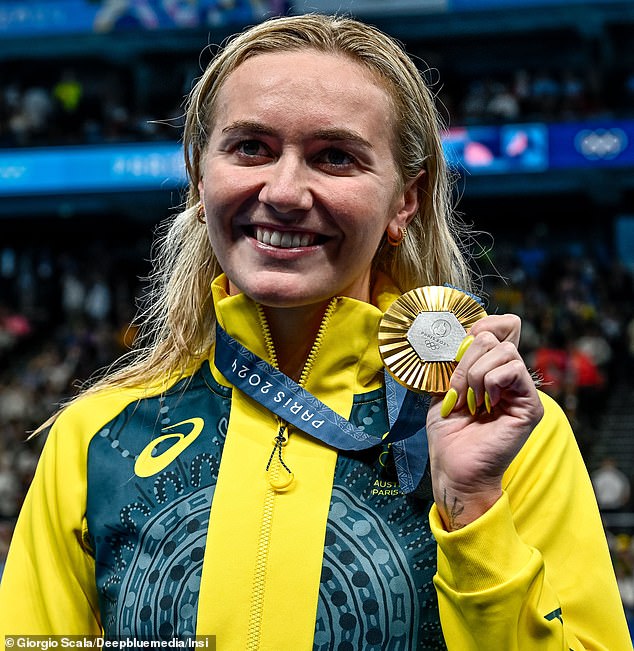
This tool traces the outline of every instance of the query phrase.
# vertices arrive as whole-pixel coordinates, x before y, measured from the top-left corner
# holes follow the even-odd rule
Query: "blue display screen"
[[[185,181],[182,148],[175,143],[150,143],[121,145],[0,150],[0,195],[75,193],[153,189],[182,187]]]
[[[548,128],[542,124],[526,124],[522,125],[514,125],[452,128],[444,135],[444,145],[447,158],[450,165],[474,174],[493,174],[542,171],[548,168]]]

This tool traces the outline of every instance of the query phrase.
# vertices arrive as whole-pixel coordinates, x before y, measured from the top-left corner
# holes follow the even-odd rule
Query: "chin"
[[[331,297],[307,295],[304,293],[299,293],[296,295],[292,293],[282,293],[275,291],[276,292],[247,293],[254,301],[264,306],[272,308],[300,308],[329,300]]]
[[[246,277],[243,273],[243,278],[237,278],[232,283],[237,289],[258,303],[266,306],[279,308],[288,307],[298,307],[329,299],[330,295],[324,296],[323,291],[315,292],[316,287],[323,287],[323,283],[320,283],[319,279],[309,280],[302,278],[298,279],[295,274],[273,273],[265,271],[256,271]]]
[[[276,308],[297,308],[312,305],[329,300],[333,296],[337,294],[337,291],[326,295],[322,292],[307,291],[306,287],[299,287],[290,283],[277,282],[272,284],[262,285],[247,284],[242,291],[257,303],[267,307]]]

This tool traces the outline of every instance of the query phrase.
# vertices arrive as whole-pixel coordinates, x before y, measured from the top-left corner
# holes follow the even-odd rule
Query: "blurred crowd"
[[[583,454],[589,460],[598,435],[607,399],[614,387],[629,385],[632,381],[634,366],[634,272],[621,263],[599,242],[557,242],[545,224],[538,224],[520,244],[496,243],[495,268],[506,270],[505,277],[489,277],[486,281],[491,303],[500,310],[519,314],[523,318],[521,351],[528,364],[536,373],[542,389],[562,405],[573,425]]]
[[[597,70],[587,69],[580,71],[569,68],[555,71],[544,68],[533,70],[519,68],[510,75],[470,80],[466,85],[466,92],[460,96],[457,107],[450,91],[449,103],[456,108],[455,117],[462,125],[539,120],[549,122],[572,121],[601,117],[632,117],[634,113],[634,71],[626,73],[617,79],[607,78]]]
[[[143,101],[135,99],[131,72],[106,67],[98,77],[92,72],[70,66],[54,71],[45,69],[40,73],[44,78],[54,75],[51,82],[40,78],[32,72],[27,76],[17,74],[14,79],[6,79],[0,92],[0,147],[9,147],[94,144],[177,139],[180,132],[181,101],[187,89],[178,83],[176,70],[172,71],[171,91],[182,94],[177,96],[167,93],[144,94]],[[152,104],[151,111],[146,105]]]
[[[67,65],[60,68],[17,66],[9,72],[0,92],[0,147],[90,144],[130,141],[175,140],[179,137],[183,110],[182,103],[193,81],[200,73],[198,62],[175,59],[138,70],[103,64],[101,75],[96,76],[92,65]],[[531,120],[552,121],[577,120],[601,117],[634,117],[634,71],[622,74],[616,79],[588,71],[535,69],[518,69],[514,74],[465,79],[449,77],[438,96],[455,125],[485,124]],[[169,84],[162,83],[165,78],[171,79]]]

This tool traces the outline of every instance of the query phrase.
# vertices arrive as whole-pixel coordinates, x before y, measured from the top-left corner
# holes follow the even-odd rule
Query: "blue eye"
[[[355,163],[355,159],[344,151],[337,148],[330,148],[322,152],[321,159],[324,163],[335,166],[347,166]]]
[[[239,152],[247,156],[253,156],[266,155],[268,152],[260,142],[256,140],[246,140],[239,143],[236,148]]]

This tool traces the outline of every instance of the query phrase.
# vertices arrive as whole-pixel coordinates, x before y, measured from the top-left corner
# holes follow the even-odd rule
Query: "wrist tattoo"
[[[443,509],[447,519],[447,525],[450,530],[454,530],[459,529],[465,526],[458,518],[464,511],[464,505],[454,496],[452,501],[448,496],[445,488],[443,494]]]

